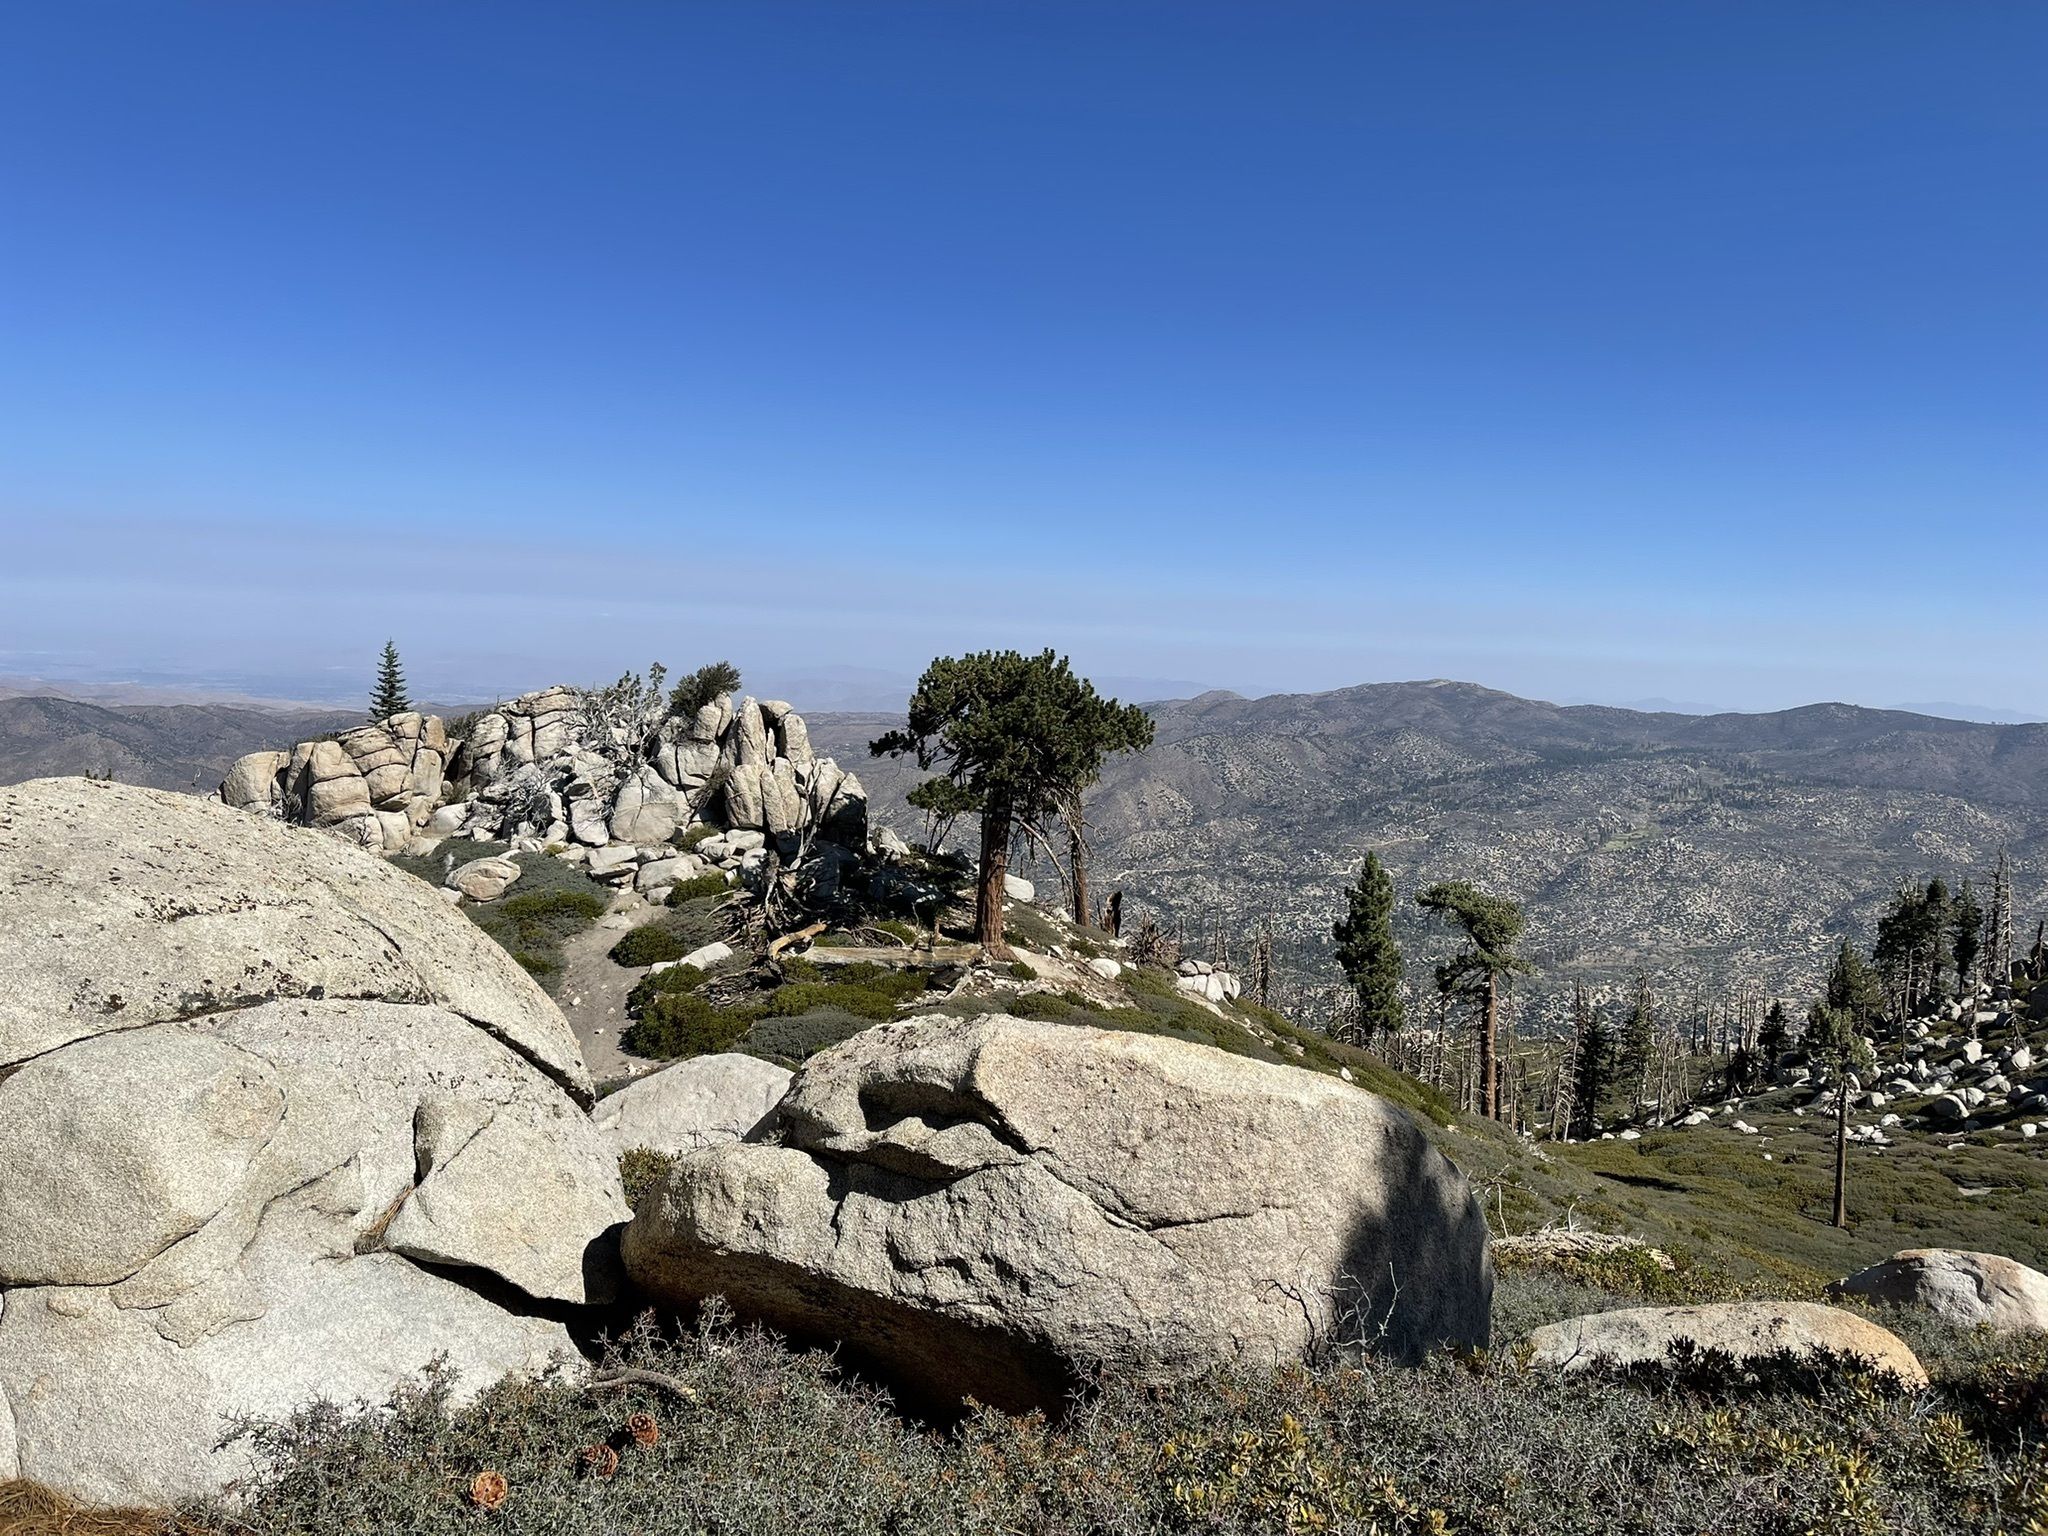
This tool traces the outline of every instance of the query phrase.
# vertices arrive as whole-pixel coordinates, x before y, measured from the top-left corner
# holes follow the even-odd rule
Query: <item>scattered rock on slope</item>
[[[1164,1038],[991,1017],[926,1018],[881,1025],[810,1059],[756,1139],[690,1154],[640,1207],[622,1245],[629,1274],[650,1295],[678,1306],[722,1294],[743,1313],[800,1336],[837,1339],[882,1367],[916,1398],[952,1403],[965,1394],[1004,1408],[1057,1404],[1090,1367],[1110,1367],[1158,1384],[1189,1379],[1219,1365],[1296,1359],[1327,1340],[1365,1338],[1408,1360],[1437,1344],[1487,1342],[1492,1278],[1483,1219],[1464,1179],[1399,1109],[1335,1079]]]
[[[1674,1345],[1721,1352],[1740,1362],[1757,1361],[1784,1351],[1808,1356],[1826,1353],[1859,1358],[1910,1388],[1925,1387],[1928,1377],[1912,1350],[1893,1333],[1846,1310],[1810,1303],[1786,1302],[1738,1302],[1679,1307],[1642,1307],[1585,1315],[1536,1329],[1528,1339],[1536,1363],[1573,1371],[1594,1366],[1671,1365]]]
[[[15,941],[0,953],[0,1123],[8,1128],[0,1197],[0,1476],[26,1475],[94,1500],[166,1502],[205,1492],[241,1472],[246,1452],[215,1449],[230,1414],[280,1415],[316,1397],[374,1398],[444,1354],[473,1388],[572,1347],[554,1307],[610,1299],[617,1283],[612,1235],[626,1213],[611,1153],[568,1090],[586,1083],[582,1060],[560,1016],[519,967],[423,885],[362,851],[185,796],[69,779],[0,789],[0,890]]]
[[[1913,1248],[1838,1282],[1831,1290],[1880,1302],[1926,1309],[1944,1321],[1962,1327],[1985,1325],[2001,1331],[2048,1331],[2048,1276],[2002,1255],[1961,1250]]]

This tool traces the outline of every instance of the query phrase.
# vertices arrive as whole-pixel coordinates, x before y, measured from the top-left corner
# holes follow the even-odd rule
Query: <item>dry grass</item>
[[[211,1536],[205,1528],[161,1510],[85,1506],[42,1484],[26,1479],[0,1479],[0,1536]]]

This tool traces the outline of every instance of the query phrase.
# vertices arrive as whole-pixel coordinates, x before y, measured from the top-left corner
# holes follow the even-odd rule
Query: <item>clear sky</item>
[[[178,3],[10,5],[0,73],[0,674],[176,678],[354,697],[388,634],[426,692],[485,693],[728,655],[759,674],[858,666],[911,675],[939,651],[1053,644],[1091,672],[1266,690],[1448,675],[1551,698],[1671,697],[1734,706],[1956,700],[2048,712],[2048,4],[1843,3],[1058,3]]]

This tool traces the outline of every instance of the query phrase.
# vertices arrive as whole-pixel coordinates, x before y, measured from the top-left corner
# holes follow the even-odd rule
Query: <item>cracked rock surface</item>
[[[0,792],[0,899],[12,903],[0,985],[0,1476],[31,1476],[90,1500],[166,1503],[217,1488],[246,1469],[246,1446],[216,1447],[234,1415],[281,1415],[316,1398],[377,1400],[442,1354],[470,1390],[573,1349],[566,1309],[615,1296],[615,1230],[627,1215],[612,1154],[567,1087],[585,1081],[582,1061],[558,1014],[509,958],[410,877],[325,834],[287,829],[190,798],[79,781],[44,781]]]
[[[628,1274],[644,1292],[677,1306],[723,1294],[739,1312],[801,1337],[837,1341],[915,1400],[942,1407],[968,1395],[997,1407],[1056,1406],[1092,1369],[1109,1367],[1158,1384],[1186,1380],[1219,1366],[1295,1359],[1330,1341],[1363,1341],[1403,1359],[1443,1342],[1473,1346],[1488,1341],[1492,1281],[1484,1222],[1464,1177],[1399,1109],[1341,1080],[1170,1039],[989,1016],[920,1018],[879,1026],[810,1059],[773,1115],[744,1140],[683,1157],[664,1186],[644,1197],[622,1243]]]
[[[199,797],[80,779],[46,779],[0,788],[0,904],[8,912],[8,944],[0,947],[0,1067],[93,1035],[285,997],[350,998],[438,1005],[494,1035],[587,1104],[591,1083],[573,1034],[546,994],[472,923],[454,920],[427,885],[336,838],[246,815]]]

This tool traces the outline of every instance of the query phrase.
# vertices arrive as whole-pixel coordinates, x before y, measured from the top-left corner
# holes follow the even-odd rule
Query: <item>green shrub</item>
[[[942,1430],[900,1416],[878,1392],[842,1376],[828,1355],[790,1350],[712,1307],[699,1328],[665,1336],[649,1319],[615,1343],[610,1363],[660,1372],[688,1395],[642,1386],[592,1393],[574,1371],[498,1382],[469,1400],[443,1371],[406,1386],[389,1405],[315,1406],[245,1431],[257,1465],[234,1510],[195,1510],[210,1527],[279,1536],[431,1536],[472,1525],[565,1536],[634,1531],[650,1536],[865,1536],[878,1531],[960,1536],[1029,1531],[1055,1536],[1293,1536],[1314,1531],[1364,1536],[1703,1536],[1878,1536],[1879,1532],[2024,1532],[2048,1519],[2048,1467],[2033,1436],[2011,1434],[1991,1404],[2006,1399],[2028,1412],[2029,1362],[1987,1360],[1937,1382],[1939,1397],[1917,1403],[1851,1371],[1823,1370],[1748,1385],[1697,1372],[1695,1380],[1641,1381],[1527,1368],[1510,1349],[1404,1367],[1373,1360],[1226,1372],[1173,1388],[1109,1378],[1054,1419],[979,1411]],[[628,1445],[610,1478],[587,1476],[575,1450],[612,1441],[631,1412],[652,1413],[660,1434],[647,1448]],[[485,1467],[503,1475],[512,1495],[496,1516],[471,1511],[469,1484]]]
[[[657,1059],[678,1059],[732,1050],[760,1015],[754,1009],[721,1009],[690,992],[661,993],[647,1000],[640,1015],[623,1034],[620,1044],[635,1054]]]
[[[713,899],[698,899],[676,905],[663,912],[655,921],[666,931],[672,933],[684,944],[686,953],[728,936],[728,924],[722,910],[726,900],[721,896]]]
[[[930,973],[917,968],[893,969],[862,962],[842,967],[825,980],[792,982],[777,989],[765,1003],[768,1016],[792,1017],[820,1008],[835,1008],[872,1021],[895,1018],[899,1006],[926,992]]]
[[[636,1019],[643,1012],[647,1002],[655,996],[665,993],[694,991],[706,978],[705,973],[696,966],[673,964],[652,972],[638,980],[628,995],[627,1006],[628,1015]]]
[[[1052,993],[1033,992],[1014,995],[1007,1000],[1007,1012],[1014,1017],[1060,1023],[1091,1024],[1101,1027],[1115,1027],[1106,1022],[1106,1015],[1092,1005],[1085,997],[1073,992]]]
[[[464,837],[451,837],[441,840],[431,852],[421,855],[399,854],[387,861],[393,866],[438,887],[444,882],[446,869],[489,857],[512,857],[511,845],[503,842],[475,840]]]
[[[822,1007],[792,1017],[774,1016],[763,1018],[751,1026],[741,1043],[743,1048],[755,1054],[798,1065],[819,1051],[848,1039],[872,1026],[873,1020],[836,1007]]]
[[[665,903],[670,907],[681,907],[707,898],[723,896],[730,890],[724,874],[717,872],[707,872],[688,880],[676,882],[670,889]]]
[[[561,971],[561,945],[591,927],[608,908],[612,893],[578,868],[543,855],[514,855],[522,876],[509,895],[493,904],[467,904],[462,910],[481,930],[547,986]],[[476,849],[496,845],[472,844]]]
[[[720,835],[720,829],[705,823],[698,823],[678,832],[671,840],[672,844],[681,851],[688,852],[694,851],[704,843]]]
[[[677,961],[690,951],[678,935],[658,923],[650,923],[630,930],[617,941],[608,953],[611,960],[624,967],[635,968],[666,961]]]
[[[628,1149],[619,1159],[619,1170],[626,1200],[629,1206],[637,1209],[641,1199],[649,1190],[665,1182],[677,1160],[675,1155],[644,1147]]]
[[[1010,976],[1014,979],[1024,982],[1030,982],[1037,979],[1037,972],[1027,963],[1020,959],[1011,962],[1007,969]]]

